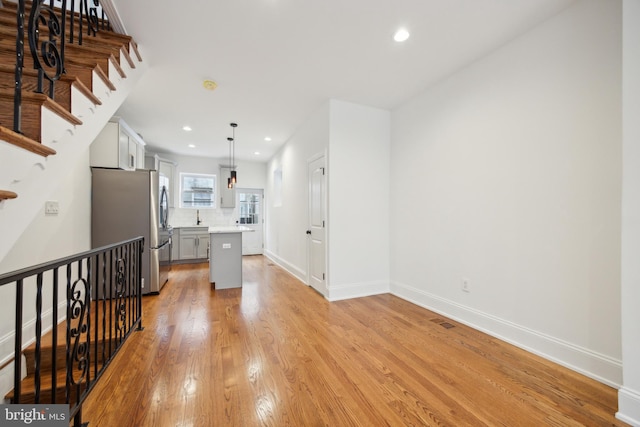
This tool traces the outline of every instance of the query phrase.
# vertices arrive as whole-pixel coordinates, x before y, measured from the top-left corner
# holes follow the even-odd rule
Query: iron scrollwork
[[[87,309],[89,298],[89,289],[87,282],[83,277],[74,282],[69,291],[68,299],[69,309],[69,322],[76,325],[70,329],[71,346],[71,350],[69,354],[69,363],[75,368],[68,370],[68,379],[71,385],[78,386],[85,382],[88,382],[89,358],[89,351],[88,334],[89,328],[87,314]]]
[[[126,269],[127,265],[126,261],[127,257],[127,252],[125,248],[122,258],[116,259],[115,295],[116,293],[115,316],[115,329],[117,338],[123,338],[126,332],[127,306],[127,278]]]
[[[98,12],[99,0],[92,0],[90,6],[87,0],[84,0],[84,6],[86,13],[88,25],[87,34],[95,36],[99,29],[99,21]]]
[[[52,5],[45,4],[45,0],[38,0],[33,3],[29,19],[28,38],[31,52],[34,62],[34,68],[39,71],[38,92],[43,92],[43,78],[46,78],[50,84],[50,97],[53,93],[53,83],[58,80],[64,71],[64,32],[66,4],[66,0],[62,1],[62,18],[58,17],[55,10]],[[41,35],[40,26],[42,25],[48,29],[48,36],[45,40],[41,40]]]

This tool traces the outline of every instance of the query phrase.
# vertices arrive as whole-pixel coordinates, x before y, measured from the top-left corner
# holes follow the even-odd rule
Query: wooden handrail
[[[15,199],[17,196],[18,195],[14,192],[6,190],[0,190],[0,201],[2,200],[11,199]]]

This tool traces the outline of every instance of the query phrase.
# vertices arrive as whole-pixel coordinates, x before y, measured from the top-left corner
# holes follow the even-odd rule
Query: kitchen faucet
[[[199,210],[197,210],[197,222],[196,220],[197,225],[200,225],[201,221],[199,215]]]

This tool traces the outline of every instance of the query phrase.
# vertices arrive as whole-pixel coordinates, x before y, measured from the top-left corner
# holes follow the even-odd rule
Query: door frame
[[[320,159],[324,159],[324,173],[322,195],[322,213],[325,222],[324,233],[324,268],[325,272],[324,283],[325,291],[320,293],[327,298],[329,278],[328,245],[328,232],[329,224],[327,211],[328,177],[327,155],[326,150],[312,156],[307,159],[307,195],[308,201],[307,230],[311,229],[311,183],[309,171],[312,163]],[[306,281],[308,286],[312,287],[311,276],[311,239],[308,235],[306,238],[307,256],[307,266]]]

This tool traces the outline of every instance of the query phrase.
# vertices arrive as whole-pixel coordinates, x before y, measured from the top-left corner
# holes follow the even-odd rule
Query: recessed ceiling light
[[[256,151],[255,150],[254,155],[260,155],[260,152]]]
[[[393,37],[396,42],[402,42],[406,41],[409,37],[410,36],[409,32],[406,29],[402,28],[398,30],[397,30]]]
[[[190,126],[186,125],[184,127],[183,125],[183,130],[188,132],[193,130],[192,129]]]
[[[267,142],[272,140],[271,137],[268,136],[264,138],[265,142],[266,140]]]
[[[197,146],[193,144],[188,144],[188,147],[190,148],[194,148]]]

